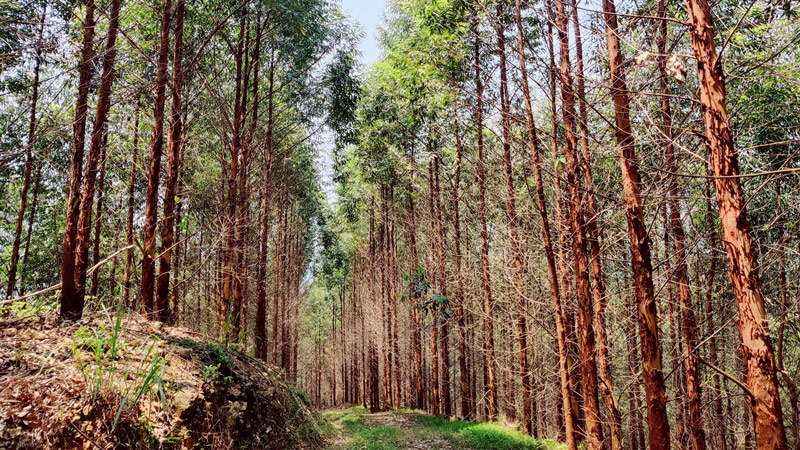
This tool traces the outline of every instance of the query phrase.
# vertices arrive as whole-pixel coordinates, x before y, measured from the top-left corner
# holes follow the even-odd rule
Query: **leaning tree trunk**
[[[617,16],[613,0],[603,0],[603,7],[606,26],[606,36],[612,82],[611,93],[613,99],[616,125],[615,130],[620,167],[622,174],[635,292],[638,305],[638,315],[642,354],[643,373],[647,403],[647,419],[649,430],[649,441],[651,450],[668,450],[670,446],[669,424],[666,412],[665,386],[659,337],[658,322],[653,285],[650,243],[644,218],[640,189],[640,177],[638,171],[629,112],[629,103],[618,33]]]
[[[701,103],[704,107],[704,118],[716,193],[725,246],[729,262],[729,275],[732,283],[738,311],[738,321],[748,386],[753,398],[753,410],[756,445],[759,450],[783,449],[787,447],[780,396],[776,373],[776,362],[769,331],[767,314],[764,305],[764,297],[746,209],[744,194],[739,177],[739,168],[726,106],[724,71],[715,47],[711,12],[707,0],[687,0],[692,43],[698,67]]]

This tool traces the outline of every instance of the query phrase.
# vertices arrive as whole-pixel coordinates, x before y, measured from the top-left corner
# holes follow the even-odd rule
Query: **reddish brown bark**
[[[606,411],[612,450],[619,450],[622,444],[621,411],[613,387],[611,360],[605,323],[606,299],[606,283],[601,250],[601,235],[596,197],[594,191],[594,185],[588,139],[588,116],[585,89],[583,53],[581,27],[576,0],[572,9],[573,28],[575,37],[576,69],[576,91],[578,102],[580,141],[582,153],[581,164],[586,185],[586,216],[587,244],[590,250],[593,280],[592,291],[594,302],[594,327],[596,335],[596,341],[599,375],[601,381],[599,385]]]
[[[732,283],[738,311],[738,321],[748,385],[753,397],[753,410],[756,445],[759,450],[782,449],[788,447],[783,422],[783,416],[776,374],[776,363],[768,326],[768,319],[764,305],[764,297],[746,209],[744,195],[739,178],[739,167],[726,107],[724,71],[715,47],[713,22],[709,5],[706,0],[687,0],[690,33],[697,63],[700,88],[700,100],[704,108],[704,118],[718,205],[726,251],[729,262],[729,275]]]
[[[549,91],[551,119],[550,140],[551,156],[556,165],[553,186],[556,226],[558,238],[557,242],[558,254],[558,271],[560,275],[560,291],[562,295],[561,313],[564,318],[563,322],[565,330],[565,350],[567,357],[567,374],[571,395],[563,398],[571,398],[571,407],[573,426],[576,441],[581,439],[584,421],[579,399],[581,390],[580,375],[578,370],[576,345],[574,333],[574,316],[568,300],[572,297],[567,256],[568,249],[566,221],[564,217],[562,188],[561,184],[562,173],[560,168],[557,135],[558,137],[558,114],[556,102],[556,80],[557,70],[554,57],[552,21],[548,21],[548,37],[547,42],[549,58]],[[551,2],[548,2],[548,13],[555,18]]]
[[[599,412],[599,404],[597,392],[597,369],[595,359],[595,337],[593,327],[592,302],[588,274],[588,262],[585,235],[585,221],[581,206],[582,202],[580,174],[581,170],[576,150],[574,94],[569,59],[568,17],[566,13],[563,0],[556,0],[557,29],[560,43],[560,71],[563,117],[566,139],[565,151],[566,159],[566,169],[570,211],[570,230],[572,234],[572,244],[576,281],[576,291],[578,302],[578,327],[584,409],[585,414],[587,449],[598,449],[602,447],[603,438]]]
[[[242,124],[244,104],[243,73],[244,40],[246,25],[245,17],[243,15],[239,23],[238,43],[235,55],[236,66],[235,85],[235,91],[232,122],[229,171],[227,179],[227,203],[226,234],[223,264],[222,287],[217,303],[221,319],[225,324],[225,338],[237,340],[238,336],[238,305],[233,304],[235,296],[234,287],[239,250],[236,240],[238,224],[237,212],[239,205],[237,192],[239,184],[241,155],[242,149]],[[285,292],[276,291],[283,299]],[[285,355],[285,349],[282,345],[281,352]],[[285,264],[281,267],[285,276]],[[282,359],[282,368],[286,362]]]
[[[35,53],[34,76],[31,95],[28,133],[25,148],[25,164],[22,188],[20,194],[20,202],[18,210],[8,275],[8,287],[6,291],[6,298],[12,298],[16,285],[16,277],[18,266],[24,218],[27,202],[28,193],[31,182],[33,162],[33,146],[37,122],[36,119],[39,91],[40,70],[42,55],[42,43],[47,6],[45,3],[40,19],[40,23]]]
[[[154,302],[155,274],[155,263],[158,199],[158,189],[160,177],[164,135],[164,117],[167,77],[167,68],[169,48],[169,29],[171,17],[172,4],[171,0],[164,0],[161,18],[157,73],[155,89],[154,120],[147,188],[145,200],[145,219],[143,235],[143,248],[141,286],[140,298],[145,311],[151,319],[158,316]]]
[[[77,294],[77,287],[75,281],[76,242],[78,230],[78,223],[80,212],[82,173],[84,154],[88,91],[91,80],[92,62],[94,55],[94,36],[95,22],[94,15],[96,7],[94,0],[86,0],[86,13],[83,23],[83,41],[79,69],[79,78],[75,112],[75,118],[73,124],[73,138],[69,180],[67,196],[67,207],[61,273],[61,284],[60,317],[64,319],[74,320],[82,317],[83,303]]]
[[[667,171],[671,172],[668,178],[669,227],[671,232],[675,259],[674,280],[677,285],[680,303],[684,353],[683,357],[686,381],[686,401],[689,412],[689,429],[694,450],[705,450],[706,446],[703,419],[701,386],[696,351],[697,342],[696,335],[696,324],[693,310],[685,244],[685,237],[680,210],[677,174],[678,170],[672,139],[672,115],[669,100],[669,91],[667,82],[666,59],[667,20],[661,20],[657,41],[659,56],[658,65],[661,96],[660,100],[663,126]],[[666,5],[664,0],[660,0],[658,6],[658,17],[664,17],[666,13]]]
[[[533,434],[533,423],[531,417],[531,372],[528,366],[528,343],[526,290],[524,284],[522,255],[517,228],[517,215],[511,149],[510,133],[511,123],[506,63],[504,17],[503,2],[497,2],[497,42],[500,59],[500,93],[502,120],[503,155],[506,190],[506,210],[508,217],[509,240],[512,252],[513,277],[512,282],[516,314],[515,321],[515,327],[517,342],[517,368],[521,380],[522,408],[522,423],[526,434]]]
[[[494,327],[491,284],[488,254],[488,238],[486,208],[486,175],[483,132],[483,84],[481,80],[480,57],[480,39],[478,31],[474,28],[475,42],[474,56],[476,92],[477,100],[475,121],[477,132],[479,194],[479,211],[481,227],[481,257],[484,323],[484,343],[485,359],[484,376],[485,382],[487,418],[491,421],[497,421],[496,360],[494,350]]]
[[[565,438],[568,450],[576,450],[577,446],[574,429],[574,413],[572,409],[573,401],[569,383],[569,358],[567,354],[566,331],[564,319],[561,294],[559,288],[559,280],[550,232],[550,226],[542,177],[537,132],[534,121],[532,104],[529,86],[522,21],[521,0],[516,0],[517,49],[525,107],[526,120],[536,192],[537,207],[542,226],[541,234],[548,266],[550,285],[553,304],[553,313],[556,326],[556,336],[558,348],[559,366],[559,375],[565,431]]]
[[[638,316],[642,355],[643,374],[647,403],[647,419],[649,430],[649,442],[651,450],[668,450],[670,446],[669,424],[666,412],[666,399],[657,316],[652,277],[652,268],[649,239],[644,218],[640,189],[640,179],[638,171],[629,113],[629,103],[618,33],[617,16],[613,0],[603,0],[603,7],[606,30],[606,37],[611,75],[611,94],[613,99],[615,115],[615,130],[620,167],[622,174],[634,283],[634,288],[638,306]]]
[[[440,387],[439,346],[439,327],[437,314],[433,310],[432,319],[432,324],[430,328],[431,347],[431,412],[436,415],[440,414]],[[433,177],[433,161],[429,159],[428,168],[429,194],[429,224],[430,236],[429,240],[430,280],[431,286],[439,287],[437,282],[438,276],[436,253],[437,255],[438,242],[435,223],[435,191]]]
[[[169,296],[170,276],[174,239],[176,195],[179,176],[181,140],[183,135],[182,104],[182,92],[184,79],[183,60],[183,32],[185,0],[177,0],[175,6],[175,21],[172,77],[170,111],[170,125],[167,148],[167,174],[163,204],[164,212],[162,220],[161,239],[161,245],[159,257],[159,272],[156,287],[156,308],[159,321],[170,322],[176,319],[170,315]]]
[[[446,252],[447,245],[444,233],[442,221],[441,191],[440,187],[439,172],[440,157],[437,152],[434,156],[433,164],[434,168],[432,181],[433,185],[436,231],[436,242],[438,273],[437,277],[439,294],[446,297],[448,293],[446,263]],[[442,414],[449,418],[452,414],[452,402],[450,384],[449,332],[449,319],[443,318],[440,331],[441,384]]]
[[[77,234],[75,270],[76,302],[82,307],[84,301],[92,218],[92,204],[94,199],[97,171],[106,130],[107,115],[110,109],[116,51],[116,39],[119,23],[120,0],[114,0],[111,5],[110,18],[100,86],[88,157],[85,172]]]

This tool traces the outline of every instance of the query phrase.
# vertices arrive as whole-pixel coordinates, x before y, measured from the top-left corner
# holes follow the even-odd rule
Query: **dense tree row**
[[[298,313],[304,294],[303,281],[312,257],[317,217],[323,206],[316,163],[318,134],[325,124],[326,102],[339,78],[351,75],[340,67],[352,53],[354,30],[337,5],[325,1],[241,2],[195,5],[179,0],[157,3],[89,0],[79,5],[43,2],[3,3],[3,96],[0,108],[3,124],[3,288],[5,305],[24,297],[35,308],[52,309],[56,299],[62,319],[78,319],[86,309],[120,301],[151,319],[189,327],[251,350],[259,357],[280,365],[294,378],[297,369]]]
[[[1,314],[56,311],[65,321],[121,301],[129,310],[224,341],[280,368],[320,406],[359,402],[374,411],[411,406],[444,416],[517,422],[526,433],[592,449],[800,449],[800,333],[797,148],[800,141],[800,33],[792,3],[769,0],[709,3],[705,0],[585,3],[562,0],[414,0],[389,2],[381,32],[382,58],[363,68],[353,47],[358,35],[337,4],[324,0],[235,1],[197,4],[183,0],[88,0],[72,3],[27,0],[0,4],[0,160]]]
[[[382,32],[383,56],[365,76],[352,139],[335,148],[338,197],[330,226],[341,239],[323,242],[321,273],[306,305],[310,374],[299,381],[320,404],[362,403],[374,410],[409,406],[448,416],[517,421],[527,433],[564,440],[572,450],[584,441],[586,448],[784,448],[799,445],[797,378],[797,288],[790,275],[796,270],[796,210],[786,201],[797,194],[797,76],[797,32],[791,7],[759,2],[746,7],[724,2],[711,7],[703,0],[616,5],[608,0],[600,8],[558,0],[539,2],[419,1],[391,3]]]

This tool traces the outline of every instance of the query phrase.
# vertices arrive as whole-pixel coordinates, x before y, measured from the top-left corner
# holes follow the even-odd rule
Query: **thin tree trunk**
[[[528,343],[526,290],[524,284],[522,255],[517,228],[517,215],[511,151],[510,133],[511,123],[507,77],[505,42],[504,15],[503,2],[497,2],[497,42],[500,58],[500,91],[502,122],[502,129],[506,191],[506,207],[508,218],[509,239],[512,252],[513,278],[512,286],[516,311],[515,328],[517,340],[518,370],[521,381],[522,393],[522,419],[524,430],[529,436],[533,431],[533,424],[531,416],[531,373],[528,366]]]
[[[31,238],[33,233],[33,227],[38,207],[38,198],[42,177],[42,169],[39,165],[35,179],[32,202],[28,220],[26,238],[23,253],[21,268],[20,292],[24,292],[26,288],[28,259],[29,259]]]
[[[75,112],[75,118],[73,124],[73,138],[68,189],[61,274],[61,286],[60,315],[61,319],[75,320],[81,318],[83,307],[83,301],[79,298],[75,281],[75,269],[78,223],[80,211],[83,159],[84,155],[86,120],[88,106],[87,101],[92,72],[92,61],[94,57],[94,40],[95,22],[94,15],[96,7],[94,0],[86,0],[86,13],[83,25],[83,41],[79,69],[79,78]]]
[[[167,77],[167,71],[169,47],[169,31],[171,16],[172,0],[164,0],[160,28],[160,37],[155,95],[153,135],[148,176],[148,181],[145,202],[145,219],[143,237],[143,247],[141,287],[140,298],[147,316],[152,319],[159,317],[155,310],[158,306],[154,304],[156,240],[158,205],[158,189],[160,177],[164,135],[164,117]]]
[[[111,6],[111,12],[105,52],[103,62],[103,68],[98,96],[97,106],[86,168],[85,172],[77,234],[75,270],[76,302],[83,307],[85,294],[86,273],[88,266],[88,254],[91,235],[92,208],[98,164],[101,154],[104,138],[107,132],[106,127],[108,113],[110,109],[116,51],[116,39],[119,23],[120,0],[113,0]]]
[[[686,379],[686,401],[689,411],[689,426],[693,450],[705,450],[706,446],[703,419],[701,385],[696,352],[697,341],[696,336],[696,323],[693,310],[685,244],[685,237],[680,210],[677,174],[678,168],[675,158],[674,147],[672,141],[672,115],[669,100],[669,91],[667,82],[666,59],[667,20],[660,20],[657,44],[659,56],[658,64],[661,95],[661,106],[667,168],[670,173],[668,177],[668,201],[670,213],[669,222],[673,241],[675,261],[674,277],[678,287],[679,298],[681,305],[681,318],[683,335],[684,355],[683,359]],[[658,17],[666,17],[666,7],[665,0],[658,0]]]
[[[460,419],[474,419],[473,399],[470,394],[469,381],[469,373],[467,365],[467,349],[464,306],[465,302],[462,268],[461,233],[459,202],[460,184],[462,165],[462,155],[463,151],[460,132],[456,129],[455,135],[456,143],[456,163],[455,178],[453,186],[452,199],[454,214],[453,222],[454,226],[455,263],[456,271],[456,291],[458,334],[460,386],[461,404]],[[456,128],[459,126],[456,121]]]
[[[266,323],[267,319],[266,310],[266,287],[268,247],[270,228],[271,196],[272,190],[270,185],[273,154],[273,104],[275,63],[274,58],[274,49],[270,55],[269,84],[267,95],[267,119],[265,143],[267,156],[263,177],[262,205],[260,229],[259,263],[258,267],[257,288],[256,345],[256,356],[266,361],[267,357],[267,334]]]
[[[586,184],[587,242],[591,252],[591,260],[593,279],[592,293],[594,300],[594,327],[596,335],[596,342],[600,383],[600,389],[607,412],[607,418],[611,441],[611,450],[620,450],[622,445],[621,412],[613,387],[611,360],[605,322],[606,300],[606,284],[601,251],[601,232],[598,224],[599,216],[595,194],[588,140],[588,116],[585,89],[584,70],[582,40],[577,2],[575,1],[572,14],[576,53],[576,84],[579,116],[580,142],[582,153],[581,163]]]
[[[698,66],[699,81],[706,128],[706,137],[710,150],[710,157],[723,233],[723,238],[729,262],[729,271],[738,311],[738,323],[747,375],[747,384],[753,396],[755,440],[759,450],[782,449],[788,447],[783,422],[783,416],[776,373],[776,363],[771,341],[761,282],[758,271],[758,263],[753,244],[739,173],[739,168],[726,106],[724,71],[715,47],[711,12],[707,0],[687,0],[692,45]]]
[[[714,279],[716,275],[718,262],[716,236],[716,225],[713,221],[710,190],[711,180],[707,180],[705,189],[707,217],[710,222],[708,231],[711,259],[706,278],[705,290],[706,322],[710,335],[717,332],[714,319],[714,306],[713,297]],[[719,450],[727,450],[728,446],[726,434],[726,428],[723,414],[722,395],[720,376],[715,370],[713,377],[714,389],[715,395],[714,410],[716,425],[719,431]],[[719,367],[717,348],[718,339],[715,335],[709,339],[710,343],[710,355],[711,363]]]
[[[412,328],[412,347],[414,363],[414,372],[413,388],[415,401],[411,406],[417,409],[422,409],[424,406],[424,393],[422,385],[423,381],[421,322],[419,308],[411,307]],[[416,241],[416,219],[415,215],[413,170],[414,162],[414,150],[412,145],[410,158],[411,162],[408,177],[407,193],[408,201],[408,241],[410,257],[409,262],[409,273],[413,280],[419,281],[416,279],[419,269],[419,265]],[[409,285],[409,297],[414,299],[414,292],[417,286]]]
[[[42,13],[40,17],[40,23],[35,53],[34,77],[31,96],[29,122],[27,141],[25,147],[25,164],[23,184],[20,194],[20,202],[18,210],[8,276],[8,287],[6,291],[6,298],[12,298],[16,285],[16,277],[18,266],[22,232],[29,188],[30,188],[33,164],[33,146],[36,128],[36,115],[38,106],[40,70],[42,55],[43,36],[47,4],[44,4]]]
[[[567,339],[563,311],[563,304],[559,287],[559,280],[550,232],[550,228],[541,170],[540,156],[537,133],[533,117],[533,111],[529,87],[522,21],[521,0],[516,0],[517,48],[525,108],[526,120],[536,192],[537,207],[542,225],[542,238],[550,276],[550,285],[553,304],[553,313],[556,326],[556,337],[558,346],[560,391],[564,416],[565,438],[568,450],[577,450],[577,442],[575,437],[572,393],[570,389],[569,374],[570,369],[567,351]]]
[[[624,191],[635,292],[638,305],[638,314],[642,353],[643,372],[648,410],[649,443],[652,450],[668,450],[670,446],[669,424],[666,412],[666,398],[655,300],[652,277],[652,268],[649,239],[644,218],[640,189],[640,179],[637,166],[629,113],[629,103],[618,33],[617,16],[613,0],[603,0],[603,7],[606,29],[606,37],[612,82],[611,93],[613,98],[616,124],[615,131]]]
[[[590,292],[584,216],[581,208],[582,200],[579,175],[581,170],[576,149],[574,96],[569,58],[568,18],[565,9],[563,0],[556,0],[557,26],[560,45],[560,68],[563,115],[566,137],[565,149],[567,172],[567,182],[570,201],[570,226],[572,234],[572,244],[576,281],[576,292],[578,300],[578,325],[583,397],[586,420],[586,429],[587,449],[601,449],[603,440],[602,429],[600,422],[597,388],[597,369],[595,359],[595,337],[592,322],[592,300]]]
[[[564,217],[561,181],[561,175],[557,164],[553,181],[553,189],[555,209],[556,226],[558,237],[558,271],[560,275],[560,291],[562,295],[561,312],[564,327],[567,374],[570,395],[563,397],[572,401],[569,409],[572,413],[573,430],[576,441],[580,440],[584,422],[579,400],[581,390],[580,377],[576,370],[577,366],[574,333],[574,320],[568,300],[571,296],[571,288],[566,253],[568,249],[567,238],[566,221]],[[551,21],[548,21],[548,29],[549,79],[551,123],[550,138],[551,156],[554,162],[559,161],[557,136],[558,130],[556,96],[556,71],[553,46]],[[553,16],[550,2],[548,2],[549,14]],[[569,412],[565,409],[564,413]]]
[[[171,263],[174,241],[176,191],[179,177],[180,157],[181,142],[183,135],[182,104],[182,91],[184,79],[183,58],[183,33],[185,0],[176,0],[175,13],[174,45],[170,110],[171,122],[169,130],[165,190],[163,204],[164,211],[162,220],[161,239],[161,250],[159,256],[159,271],[156,290],[156,307],[159,320],[165,322],[173,322],[176,318],[170,315],[169,294]]]
[[[435,154],[433,164],[434,168],[432,180],[433,184],[437,246],[438,275],[437,277],[439,294],[446,297],[448,292],[447,283],[446,258],[446,248],[447,246],[443,229],[442,218],[442,211],[440,190],[439,169],[440,158],[438,154]],[[452,416],[452,404],[450,384],[449,334],[449,321],[444,317],[440,331],[441,383],[442,414],[446,417]]]
[[[480,199],[479,211],[481,226],[481,256],[484,326],[485,374],[484,372],[486,399],[487,417],[489,421],[496,421],[498,406],[496,384],[496,362],[494,350],[494,332],[493,305],[488,254],[489,245],[488,240],[486,205],[486,175],[483,132],[483,85],[481,80],[480,59],[480,38],[476,27],[473,31],[475,38],[475,47],[474,51],[476,91],[477,101],[475,118],[477,133],[479,194]]]
[[[134,242],[133,221],[134,217],[134,206],[137,162],[139,133],[139,116],[140,110],[138,100],[137,102],[134,123],[134,127],[132,147],[131,164],[128,189],[127,214],[126,235],[126,242],[128,246],[132,245]],[[126,253],[125,273],[123,283],[123,304],[135,310],[136,307],[135,296],[132,302],[130,296],[130,278],[133,267],[134,249],[130,248]]]
[[[94,221],[95,226],[93,244],[93,256],[92,260],[95,265],[100,259],[100,242],[102,227],[102,222],[103,202],[105,191],[105,182],[108,136],[107,127],[103,133],[102,143],[101,164],[98,184],[96,214]],[[96,299],[99,285],[99,270],[92,273],[91,296]]]

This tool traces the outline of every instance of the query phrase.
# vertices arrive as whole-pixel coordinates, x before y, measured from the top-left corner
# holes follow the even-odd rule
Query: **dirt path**
[[[419,411],[405,410],[371,413],[361,407],[351,407],[322,411],[323,425],[327,435],[327,448],[333,450],[388,450],[401,449],[424,450],[488,449],[501,450],[563,450],[563,445],[550,441],[542,441],[526,436],[509,426],[497,423],[458,421],[451,421],[442,417],[429,415]]]
[[[437,433],[425,433],[426,427],[419,420],[419,414],[413,413],[384,412],[380,413],[369,414],[365,416],[365,422],[369,425],[375,426],[390,427],[400,430],[403,433],[402,446],[397,448],[412,449],[431,449],[452,450],[455,448],[449,440],[444,436]]]

